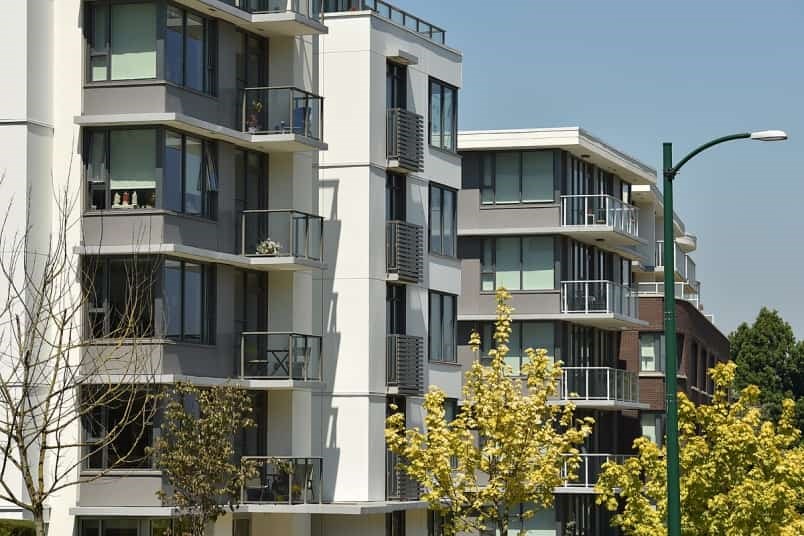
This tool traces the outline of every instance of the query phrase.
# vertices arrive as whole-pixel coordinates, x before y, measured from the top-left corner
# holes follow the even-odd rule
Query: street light
[[[749,133],[739,133],[715,139],[695,149],[673,166],[672,161],[672,143],[663,143],[664,207],[663,206],[664,226],[663,262],[664,268],[664,314],[665,356],[666,360],[665,381],[667,436],[667,523],[669,536],[681,536],[680,486],[678,428],[677,381],[678,358],[677,354],[674,262],[674,238],[673,181],[683,165],[700,153],[716,145],[730,141],[744,139],[763,141],[785,141],[788,136],[783,130],[769,130]]]

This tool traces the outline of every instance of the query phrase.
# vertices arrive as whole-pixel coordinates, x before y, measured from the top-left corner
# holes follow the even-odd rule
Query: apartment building
[[[252,391],[258,428],[238,445],[244,456],[258,456],[261,476],[244,489],[245,508],[217,524],[214,534],[258,534],[270,527],[282,534],[310,534],[310,512],[295,504],[320,502],[321,457],[313,456],[312,392],[321,387],[321,326],[314,323],[313,273],[323,271],[322,218],[318,216],[318,152],[328,148],[322,136],[323,100],[318,94],[317,41],[326,32],[319,3],[311,0],[36,0],[10,3],[2,26],[8,49],[21,51],[5,59],[16,83],[7,88],[13,98],[4,99],[0,131],[7,144],[0,163],[19,197],[14,207],[23,223],[29,206],[35,231],[46,236],[58,211],[53,190],[67,187],[76,200],[70,247],[82,264],[97,267],[84,282],[90,292],[85,331],[101,344],[127,300],[125,280],[130,273],[149,277],[147,298],[140,303],[138,334],[162,384],[183,380],[206,386],[228,381]],[[163,507],[155,493],[166,485],[161,474],[146,459],[101,478],[63,491],[49,505],[50,535],[141,536],[163,534],[170,523],[171,509]],[[121,433],[120,442],[77,468],[76,476],[106,470],[116,450],[143,449]],[[106,408],[93,431],[76,424],[74,434],[88,441],[116,418],[114,408]],[[272,465],[277,456],[293,466],[293,483]]]
[[[461,390],[461,370],[456,357],[456,301],[460,291],[461,267],[457,255],[457,194],[461,179],[461,159],[457,152],[457,110],[462,68],[462,54],[449,46],[444,29],[382,1],[335,0],[323,2],[328,35],[321,37],[318,58],[322,95],[328,103],[324,134],[330,149],[320,159],[320,213],[325,219],[325,270],[320,276],[324,332],[325,388],[314,394],[317,426],[325,470],[324,498],[336,513],[336,505],[352,504],[351,511],[362,515],[321,514],[316,519],[319,534],[428,534],[428,514],[417,487],[397,465],[397,459],[386,451],[383,424],[392,404],[405,411],[409,426],[422,424],[421,397],[431,383],[446,390],[453,410]]]

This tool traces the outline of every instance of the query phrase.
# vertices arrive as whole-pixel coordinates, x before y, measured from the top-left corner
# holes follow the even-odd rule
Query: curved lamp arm
[[[751,138],[751,133],[740,133],[726,136],[715,139],[708,142],[693,150],[683,158],[674,166],[668,169],[664,170],[665,177],[671,180],[673,180],[681,168],[690,160],[702,152],[716,145],[730,141],[741,139],[746,139]]]

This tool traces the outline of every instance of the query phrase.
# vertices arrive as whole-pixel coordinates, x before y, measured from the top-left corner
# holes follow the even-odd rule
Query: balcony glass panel
[[[601,454],[580,454],[580,460],[581,462],[574,479],[570,479],[568,467],[565,462],[562,474],[565,479],[563,487],[570,487],[593,488],[597,482],[602,470],[604,464],[610,461],[614,463],[621,464],[631,456],[625,455]]]
[[[281,457],[247,457],[242,459],[257,462],[258,475],[248,480],[243,487],[242,494],[242,502],[249,504],[321,504],[321,477],[323,469],[323,459],[317,457],[303,458]]]
[[[637,294],[628,287],[609,281],[564,281],[562,285],[562,313],[569,314],[619,314],[629,316],[633,318],[638,318],[638,303]]]
[[[295,134],[321,141],[321,120],[323,108],[323,98],[297,88],[283,87],[272,88],[264,87],[262,88],[248,88],[243,91],[241,127],[244,132],[255,134]]]
[[[562,369],[562,377],[559,397],[563,400],[612,401],[639,402],[638,379],[636,374],[628,371],[606,367],[567,367]]]
[[[291,256],[318,261],[322,260],[322,245],[323,221],[322,217],[291,210],[248,210],[241,213],[241,254],[246,256],[261,257],[286,257]]]
[[[615,231],[634,236],[638,236],[638,208],[609,195],[570,195],[562,197],[562,226],[578,226],[582,227],[599,226],[605,226],[612,227]]]
[[[226,3],[247,12],[256,14],[269,13],[277,13],[294,12],[310,18],[318,20],[322,15],[322,0],[222,0]]]
[[[241,376],[246,378],[276,380],[320,381],[322,372],[321,341],[320,337],[287,333],[257,332],[246,332],[241,335]]]

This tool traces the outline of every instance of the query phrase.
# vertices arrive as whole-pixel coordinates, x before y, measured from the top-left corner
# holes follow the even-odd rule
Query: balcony
[[[618,247],[639,245],[644,241],[639,237],[638,220],[639,209],[620,200],[610,195],[598,194],[594,195],[566,195],[561,197],[561,226],[564,233],[581,241],[595,245],[601,244]]]
[[[424,341],[422,337],[402,335],[387,335],[386,358],[387,386],[391,394],[420,395],[424,393],[424,370],[423,365]]]
[[[386,226],[386,272],[389,280],[415,284],[423,281],[424,254],[423,237],[423,230],[421,226],[401,221],[387,221]]]
[[[258,469],[258,476],[246,482],[242,488],[241,498],[242,504],[281,504],[285,505],[322,504],[322,485],[323,459],[319,457],[298,458],[278,456],[276,457],[244,457],[243,460],[256,462]]]
[[[677,282],[675,285],[675,298],[689,302],[699,309],[701,308],[700,293],[700,284],[696,282],[693,286],[684,282]],[[637,294],[641,297],[664,297],[664,283],[658,282],[642,282],[637,284]]]
[[[371,10],[381,17],[420,35],[429,40],[442,45],[446,43],[445,31],[388,3],[381,0],[332,0],[325,3],[325,12],[337,12],[367,10]]]
[[[631,326],[643,326],[648,324],[639,320],[638,301],[637,293],[629,287],[611,281],[599,280],[592,281],[562,281],[561,286],[561,314],[570,317],[576,322],[606,329],[613,329]]]
[[[241,349],[240,367],[242,379],[278,383],[282,386],[290,385],[294,382],[322,382],[322,356],[321,351],[322,341],[321,337],[291,333],[269,332],[243,332],[241,336]]]
[[[215,16],[247,30],[267,36],[294,36],[326,34],[327,29],[322,20],[321,0],[177,0],[178,2],[200,11],[211,13]]]
[[[323,98],[295,87],[260,87],[243,89],[241,105],[240,129],[249,136],[249,141],[263,149],[283,152],[326,150],[326,145],[322,141]]]
[[[594,488],[602,471],[602,468],[605,463],[610,461],[621,465],[630,455],[598,454],[580,454],[581,463],[577,471],[577,478],[573,480],[568,479],[568,470],[566,464],[561,472],[565,480],[562,486],[555,489],[555,493],[594,493]]]
[[[292,210],[246,210],[241,213],[240,232],[240,255],[249,258],[250,264],[257,266],[272,267],[276,269],[297,270],[323,269],[323,217]]]
[[[419,499],[420,495],[420,489],[419,484],[408,475],[399,465],[399,456],[393,452],[387,451],[386,462],[386,496],[387,500],[398,501],[415,501]]]
[[[637,374],[629,371],[607,367],[563,367],[560,381],[558,397],[560,401],[565,402],[572,401],[577,407],[599,409],[647,409],[648,406],[640,403],[639,394],[639,383]]]
[[[424,121],[421,115],[402,109],[388,109],[387,114],[387,167],[392,171],[399,173],[422,172],[424,168]]]

